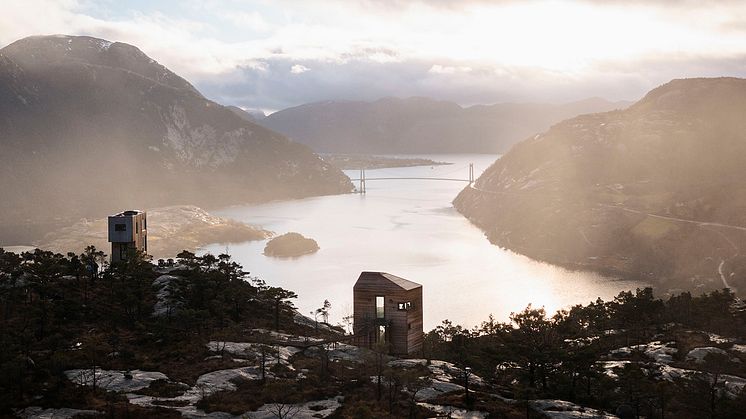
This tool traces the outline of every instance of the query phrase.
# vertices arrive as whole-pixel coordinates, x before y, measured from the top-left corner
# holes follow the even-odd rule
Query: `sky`
[[[86,35],[133,44],[162,64],[193,83],[205,96],[223,104],[270,111],[322,100],[373,100],[388,96],[425,96],[467,105],[506,102],[565,102],[596,96],[614,100],[637,100],[652,88],[678,77],[746,76],[746,1],[631,0],[579,1],[449,0],[412,1],[398,0],[59,0],[3,0],[0,16],[0,47],[29,35],[52,34]]]

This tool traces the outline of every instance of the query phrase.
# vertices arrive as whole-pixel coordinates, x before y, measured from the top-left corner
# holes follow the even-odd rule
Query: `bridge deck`
[[[353,182],[359,182],[359,187],[356,192],[363,194],[366,193],[366,185],[367,181],[399,180],[417,180],[440,181],[446,181],[465,182],[471,185],[474,181],[473,163],[470,163],[468,167],[469,171],[469,178],[465,179],[448,177],[416,177],[394,176],[374,177],[368,178],[366,175],[365,169],[360,169],[359,176],[358,178],[349,178]],[[457,171],[450,172],[441,174],[440,176],[448,176]]]
[[[469,179],[445,178],[421,177],[385,177],[371,178],[365,177],[367,178],[361,179],[366,181],[377,180],[432,180],[447,181],[451,181],[470,182]],[[351,178],[350,181],[361,181],[360,178]]]

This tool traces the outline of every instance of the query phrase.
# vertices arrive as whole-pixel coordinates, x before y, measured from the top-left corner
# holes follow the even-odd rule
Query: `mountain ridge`
[[[392,153],[480,152],[485,153],[502,153],[513,144],[531,134],[545,130],[552,124],[579,114],[625,107],[628,102],[610,102],[595,97],[565,104],[507,103],[463,107],[453,102],[421,97],[398,98],[386,97],[373,101],[323,101],[305,104],[279,111],[268,116],[260,123],[320,152],[385,154]]]
[[[746,109],[746,80],[732,78],[674,80],[655,89],[626,110],[578,116],[556,124],[547,131],[520,142],[482,174],[473,187],[461,192],[454,202],[457,209],[485,232],[492,242],[541,260],[635,277],[671,288],[719,288],[729,283],[736,288],[746,286],[740,278],[746,267],[746,260],[739,253],[746,245],[746,235],[734,226],[746,226],[746,189],[740,181],[746,173],[746,122],[741,118]]]
[[[306,147],[292,142],[282,135],[242,118],[229,109],[205,98],[187,81],[156,62],[134,46],[87,37],[61,36],[41,36],[19,40],[0,50],[0,175],[0,191],[6,198],[0,205],[5,216],[0,226],[0,239],[9,240],[26,239],[23,234],[12,234],[23,223],[59,220],[75,221],[80,217],[94,217],[122,208],[190,204],[211,208],[223,205],[348,192],[352,187],[342,172],[324,162]]]

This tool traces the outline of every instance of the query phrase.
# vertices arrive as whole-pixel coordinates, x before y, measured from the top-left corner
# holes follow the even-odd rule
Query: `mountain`
[[[264,119],[266,116],[263,111],[259,110],[245,110],[236,106],[226,106],[226,108],[230,110],[240,117],[250,122],[255,122],[259,120]]]
[[[727,286],[745,289],[746,258],[741,254],[746,247],[746,111],[746,80],[733,78],[674,80],[655,89],[626,110],[580,116],[557,124],[548,131],[517,144],[480,176],[473,188],[464,189],[454,202],[457,209],[485,231],[492,242],[538,259],[575,267],[588,268],[634,276],[646,281],[670,288],[716,288]]]
[[[502,153],[512,144],[533,134],[546,130],[552,124],[579,114],[604,111],[626,107],[627,102],[611,102],[596,98],[561,105],[547,104],[511,104],[481,105],[464,108],[455,103],[418,97],[408,99],[386,98],[372,102],[350,101],[331,101],[307,104],[273,113],[259,123],[277,131],[320,152],[347,153],[422,153],[471,152]]]
[[[22,230],[33,225],[42,230],[82,217],[100,216],[122,208],[140,208],[177,204],[192,204],[210,207],[245,202],[347,192],[352,186],[342,173],[321,160],[306,147],[251,122],[203,96],[189,83],[131,45],[82,36],[39,36],[19,40],[0,50],[0,188],[2,219],[0,223],[0,241],[27,240]]]

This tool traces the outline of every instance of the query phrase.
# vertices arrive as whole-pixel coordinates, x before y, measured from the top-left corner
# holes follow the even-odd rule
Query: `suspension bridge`
[[[468,179],[452,177],[445,177],[454,172],[452,172],[442,175],[430,177],[408,177],[394,176],[372,177],[366,177],[366,169],[359,169],[359,178],[350,178],[351,181],[358,183],[357,193],[366,194],[366,182],[371,181],[398,180],[420,180],[441,181],[445,181],[468,182],[469,185],[473,184],[474,180],[474,172],[473,163],[468,164]],[[464,167],[455,170],[463,170]]]

